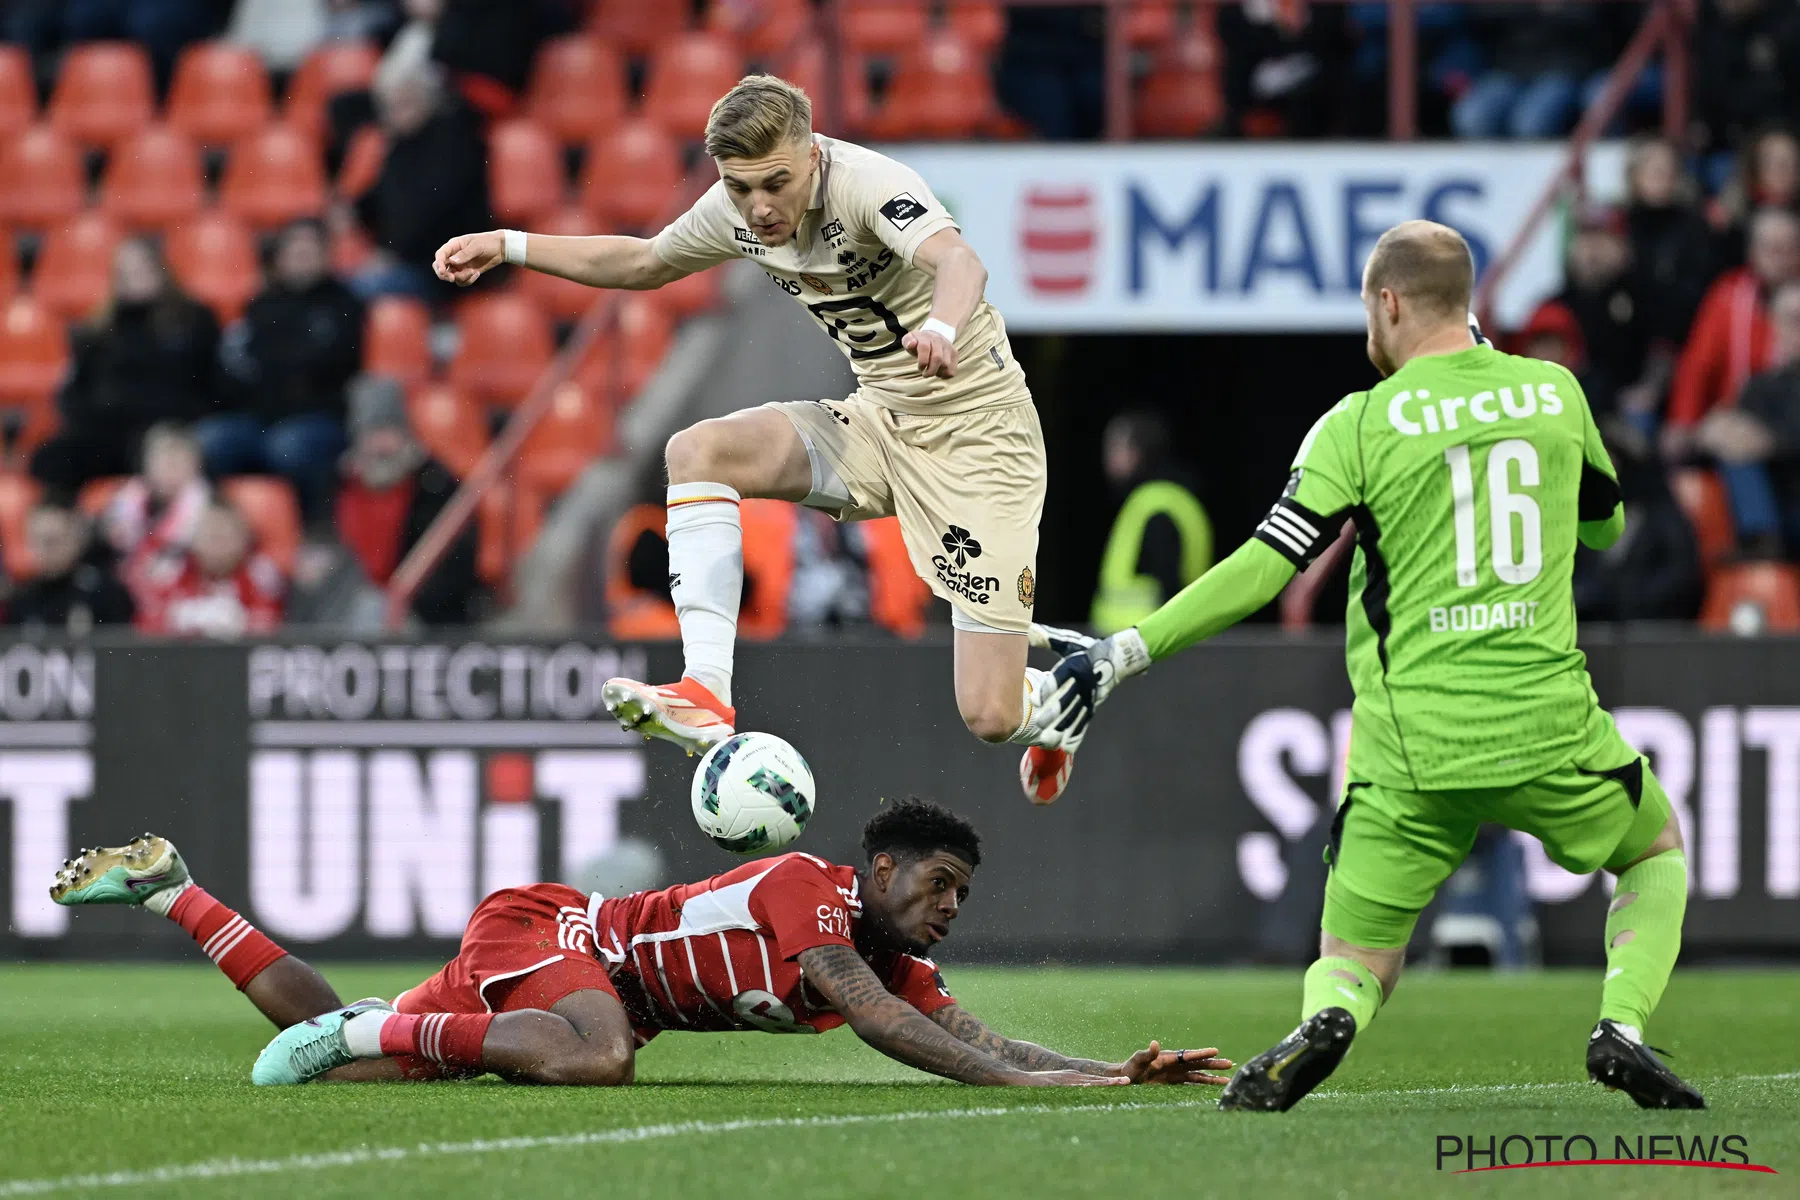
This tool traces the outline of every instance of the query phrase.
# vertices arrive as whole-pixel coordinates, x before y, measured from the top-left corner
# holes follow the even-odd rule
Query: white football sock
[[[672,594],[682,633],[686,675],[696,679],[729,707],[735,636],[743,583],[743,544],[738,492],[720,483],[699,482],[669,485],[667,529]]]
[[[379,1009],[368,1009],[347,1019],[343,1024],[342,1031],[347,1049],[356,1057],[365,1059],[386,1057],[381,1048],[381,1034],[386,1021],[398,1015],[392,1011]]]
[[[178,886],[160,891],[147,898],[143,903],[143,907],[159,915],[167,917],[176,900],[187,890],[194,885],[191,879]]]
[[[1038,722],[1038,711],[1035,701],[1038,685],[1048,673],[1028,666],[1025,670],[1023,686],[1023,714],[1020,726],[1006,739],[1011,743],[1027,745],[1038,745],[1043,731]]]

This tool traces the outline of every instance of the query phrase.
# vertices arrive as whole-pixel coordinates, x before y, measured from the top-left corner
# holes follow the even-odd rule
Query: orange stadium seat
[[[105,303],[110,292],[113,257],[121,236],[117,225],[103,213],[87,209],[47,231],[32,276],[32,295],[46,308],[65,320],[78,321],[89,317]]]
[[[866,55],[846,53],[834,59],[827,54],[823,40],[814,36],[802,39],[786,57],[781,68],[782,76],[799,86],[815,99],[815,126],[822,119],[818,98],[825,94],[830,71],[836,69],[838,127],[821,132],[838,135],[862,129],[870,113],[870,90],[868,76],[868,60]]]
[[[901,60],[890,83],[885,101],[867,122],[872,135],[890,140],[917,137],[941,140],[960,140],[972,137],[992,123],[999,113],[986,65],[957,35],[942,31],[929,37],[924,44]]]
[[[716,3],[711,6],[708,16],[708,28],[717,33],[732,38],[749,58],[766,63],[781,57],[812,25],[812,12],[808,0],[756,0],[748,4]]]
[[[680,320],[711,308],[718,304],[721,275],[718,269],[713,268],[687,276],[645,295],[676,319]]]
[[[478,575],[491,586],[505,589],[512,563],[532,545],[542,524],[546,498],[537,490],[500,482],[483,494],[478,506]]]
[[[211,40],[186,47],[177,63],[167,100],[166,116],[169,123],[206,145],[227,145],[263,127],[272,117],[271,85],[264,62],[252,49]]]
[[[616,45],[629,54],[644,55],[680,36],[688,27],[688,15],[691,5],[653,0],[595,0],[589,11],[588,28],[610,44]]]
[[[603,293],[582,284],[537,271],[520,272],[519,289],[555,320],[574,321],[584,315]],[[571,236],[587,236],[600,232],[591,218],[579,208],[564,208],[534,224],[533,229],[550,235]]]
[[[244,138],[232,150],[220,185],[221,204],[257,229],[270,230],[296,218],[319,215],[326,205],[326,186],[318,143],[301,132],[285,125],[272,124]]]
[[[525,103],[528,114],[561,142],[574,145],[602,135],[627,112],[627,91],[624,67],[611,45],[593,35],[573,35],[549,40],[538,53],[531,70]]]
[[[371,43],[352,41],[336,41],[326,43],[312,51],[296,70],[288,82],[281,118],[288,124],[322,140],[327,132],[329,100],[345,92],[368,90],[380,60],[380,49]]]
[[[387,151],[387,141],[384,133],[377,126],[367,125],[357,130],[350,140],[333,186],[339,196],[350,200],[358,199],[379,180]]]
[[[11,232],[0,225],[0,302],[10,299],[19,289],[19,266],[17,246]]]
[[[63,59],[48,107],[48,119],[58,130],[84,145],[106,148],[150,123],[154,110],[152,70],[148,53],[136,43],[98,41],[74,45]]]
[[[366,314],[363,344],[363,369],[370,373],[390,376],[410,386],[421,383],[433,372],[430,345],[430,316],[427,307],[419,300],[397,296],[383,296],[371,301]]]
[[[675,319],[667,305],[650,299],[647,294],[632,294],[625,297],[620,307],[618,330],[621,347],[621,376],[627,397],[635,396],[655,373],[666,356],[674,335]]]
[[[27,406],[47,403],[62,380],[69,358],[68,338],[64,323],[51,311],[31,297],[17,296],[8,302],[0,319],[0,405]]]
[[[459,346],[449,370],[450,381],[482,400],[511,406],[525,397],[554,354],[550,323],[534,302],[516,292],[473,297],[458,312]]]
[[[1747,609],[1752,626],[1743,632],[1800,632],[1800,568],[1785,563],[1757,562],[1724,567],[1713,574],[1700,617],[1700,627],[1714,631],[1733,630],[1734,619],[1741,619]]]
[[[984,58],[990,56],[1005,36],[1007,18],[1002,6],[994,0],[949,0],[945,9],[948,25],[971,49]]]
[[[98,517],[106,508],[120,489],[128,482],[130,476],[108,476],[92,480],[81,488],[77,501],[79,509],[90,517]]]
[[[0,189],[0,222],[34,228],[44,227],[80,209],[85,203],[86,185],[81,153],[71,140],[47,125],[37,125],[26,130],[0,150],[0,178],[6,182]]]
[[[488,446],[489,432],[484,408],[447,383],[432,382],[411,390],[408,402],[409,416],[415,435],[428,452],[460,479],[467,476]]]
[[[570,379],[558,387],[548,410],[526,437],[519,450],[516,472],[527,487],[555,496],[566,490],[590,463],[613,452],[613,407],[600,392]]]
[[[507,224],[522,227],[536,226],[539,220],[563,206],[565,183],[561,147],[545,128],[529,118],[497,121],[486,135],[489,190],[493,214]]]
[[[1702,468],[1684,468],[1671,472],[1669,481],[1672,493],[1694,530],[1703,566],[1710,570],[1737,546],[1735,525],[1722,481],[1714,471]]]
[[[11,45],[0,45],[0,138],[10,138],[34,123],[37,117],[37,99],[30,57],[22,47]]]
[[[215,210],[204,210],[199,216],[170,230],[164,241],[165,255],[173,274],[190,295],[211,307],[223,325],[235,320],[261,287],[261,270],[253,237],[243,223],[232,215]]]
[[[135,230],[159,230],[198,214],[205,195],[204,173],[199,149],[185,133],[165,125],[152,125],[115,147],[109,157],[101,191],[101,207],[122,225]]]
[[[873,54],[899,54],[912,51],[926,36],[929,26],[928,5],[921,0],[861,0],[857,3],[837,5],[840,38],[843,46],[850,53]]]
[[[744,75],[744,60],[730,40],[710,32],[685,33],[660,48],[649,66],[642,113],[679,138],[698,141],[704,133],[713,104]]]
[[[27,518],[41,496],[41,486],[34,478],[18,473],[0,473],[0,550],[7,573],[15,580],[27,579],[35,574],[36,566],[26,535]]]
[[[679,199],[683,171],[679,144],[668,134],[647,120],[631,119],[588,147],[580,185],[581,207],[605,227],[647,230],[659,224]]]
[[[1222,55],[1216,38],[1210,31],[1196,24],[1159,52],[1156,64],[1140,85],[1135,104],[1135,128],[1139,135],[1153,137],[1191,137],[1213,131],[1224,118]]]
[[[302,535],[302,526],[298,504],[292,486],[281,477],[249,475],[227,478],[222,485],[224,494],[240,511],[253,532],[257,548],[270,556],[285,574],[291,574]]]
[[[1176,36],[1177,22],[1174,5],[1163,0],[1139,0],[1127,9],[1123,32],[1127,44],[1135,49],[1164,45]]]

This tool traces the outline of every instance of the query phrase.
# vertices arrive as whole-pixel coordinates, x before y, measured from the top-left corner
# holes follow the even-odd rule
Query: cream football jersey
[[[1020,367],[1013,359],[1001,315],[983,298],[957,333],[958,370],[950,380],[923,376],[900,339],[929,318],[935,278],[913,262],[918,247],[939,230],[957,228],[954,219],[916,172],[895,160],[853,143],[814,135],[821,153],[811,203],[788,245],[765,247],[740,217],[721,181],[712,185],[688,212],[657,234],[654,250],[665,263],[692,272],[740,257],[756,262],[774,283],[807,308],[850,361],[864,398],[901,412],[940,415],[1006,406],[1029,400]]]

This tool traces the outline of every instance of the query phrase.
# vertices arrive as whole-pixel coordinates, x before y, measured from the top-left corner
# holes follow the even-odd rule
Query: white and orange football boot
[[[1020,763],[1020,780],[1026,796],[1033,804],[1042,806],[1054,803],[1065,790],[1072,771],[1073,753],[1069,751],[1032,746],[1025,751]]]
[[[603,685],[602,700],[624,729],[671,742],[692,755],[703,752],[734,734],[735,709],[721,702],[710,690],[693,678],[685,676],[674,684],[657,686],[623,678],[612,678]]]

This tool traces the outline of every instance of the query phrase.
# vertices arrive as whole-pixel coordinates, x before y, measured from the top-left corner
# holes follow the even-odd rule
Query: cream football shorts
[[[953,624],[960,629],[1024,633],[1031,620],[1035,595],[1035,558],[1046,483],[1046,459],[1041,426],[1028,394],[1016,405],[943,416],[898,413],[854,393],[845,400],[771,403],[793,422],[806,445],[812,469],[812,490],[803,502],[846,522],[897,515],[913,567],[932,590],[953,605]]]

